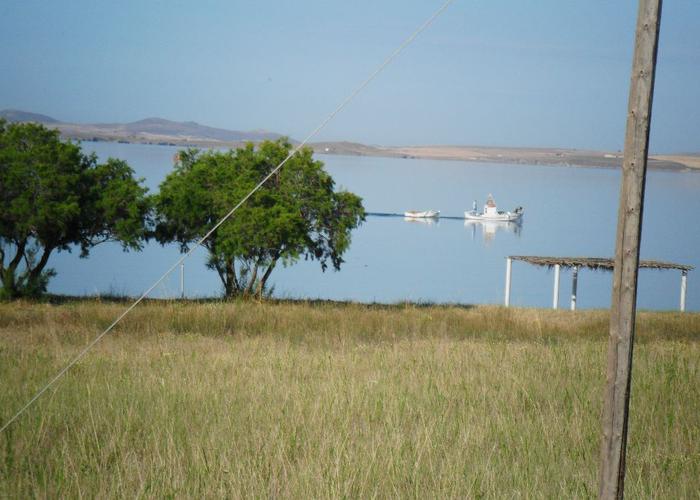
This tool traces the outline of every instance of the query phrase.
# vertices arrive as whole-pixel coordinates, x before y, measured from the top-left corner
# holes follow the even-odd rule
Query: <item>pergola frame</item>
[[[553,308],[557,309],[559,305],[560,272],[562,267],[572,269],[572,286],[570,307],[571,311],[576,310],[578,277],[579,270],[584,268],[593,270],[614,271],[614,260],[609,258],[585,257],[557,257],[535,256],[507,256],[504,306],[510,306],[510,296],[512,276],[512,260],[522,261],[532,265],[554,269]],[[688,272],[694,269],[693,266],[669,262],[650,260],[641,260],[638,267],[663,270],[681,270],[680,301],[680,311],[685,311],[686,305],[687,283]]]

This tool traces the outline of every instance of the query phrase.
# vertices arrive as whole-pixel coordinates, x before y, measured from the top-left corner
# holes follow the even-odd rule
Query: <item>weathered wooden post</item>
[[[687,279],[688,271],[684,269],[681,274],[681,280],[680,303],[680,311],[683,312],[685,311],[686,303],[687,283]]]
[[[605,397],[603,409],[599,495],[601,499],[622,499],[624,494],[625,465],[636,306],[637,282],[650,123],[662,0],[640,0],[639,5],[628,107],[617,230],[610,326]]]
[[[506,272],[505,295],[504,303],[505,307],[509,307],[510,301],[511,278],[512,266],[512,261],[511,256],[507,258]]]
[[[577,293],[578,271],[578,266],[574,266],[573,269],[572,281],[571,302],[570,307],[571,311],[576,311]]]
[[[554,267],[554,278],[553,301],[553,309],[558,309],[559,297],[560,273],[560,265],[557,263]]]
[[[184,262],[180,264],[180,291],[181,299],[184,299],[185,295],[184,286]]]

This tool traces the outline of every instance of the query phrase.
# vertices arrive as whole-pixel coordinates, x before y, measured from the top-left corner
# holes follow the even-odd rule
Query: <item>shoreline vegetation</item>
[[[148,118],[130,123],[108,123],[86,124],[61,122],[49,116],[17,110],[1,110],[0,117],[13,121],[32,121],[59,130],[63,138],[76,140],[207,148],[240,148],[250,141],[255,142],[279,139],[283,135],[265,130],[245,131],[236,131],[211,127],[192,122],[177,122],[160,118]],[[344,141],[316,142],[308,144],[317,154],[332,154],[354,156],[368,156],[413,159],[449,160],[490,163],[618,168],[622,165],[622,152],[583,150],[567,148],[491,147],[459,145],[435,145],[391,146],[369,145]],[[694,171],[700,172],[700,152],[672,154],[650,154],[648,165],[649,169],[687,172]],[[292,144],[299,144],[292,140]]]
[[[596,495],[600,430],[609,312],[604,310],[560,311],[479,306],[447,306],[423,304],[367,305],[352,303],[271,301],[148,301],[137,308],[0,437],[0,497],[244,496],[249,497],[588,497]],[[628,448],[626,493],[633,498],[688,498],[700,491],[700,313],[638,312]],[[103,300],[51,296],[52,301],[0,303],[0,421],[4,422],[125,308],[127,299]]]

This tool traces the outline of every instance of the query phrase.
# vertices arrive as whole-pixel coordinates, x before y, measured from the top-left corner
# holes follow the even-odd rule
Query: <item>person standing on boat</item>
[[[477,210],[477,200],[475,200],[473,201],[472,212],[476,214]]]

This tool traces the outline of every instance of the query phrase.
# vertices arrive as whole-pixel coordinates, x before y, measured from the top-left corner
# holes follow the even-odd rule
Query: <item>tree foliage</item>
[[[312,158],[312,151],[306,147],[295,155],[244,204],[203,243],[209,253],[208,267],[217,271],[228,297],[239,295],[263,295],[270,275],[279,262],[290,263],[300,258],[318,260],[324,272],[329,265],[338,270],[343,262],[342,255],[350,245],[351,233],[365,218],[361,198],[347,191],[335,192],[333,179],[323,168],[323,163]],[[179,153],[175,169],[161,185],[156,200],[157,213],[156,238],[162,243],[178,241],[184,251],[205,234],[289,154],[291,146],[285,139],[274,142],[265,141],[256,148],[252,144],[227,152],[202,152],[190,149]]]
[[[0,259],[1,297],[35,296],[45,291],[48,281],[54,272],[46,266],[53,251],[70,250],[73,245],[79,246],[82,258],[89,254],[90,248],[99,243],[112,240],[120,241],[125,249],[141,249],[146,234],[151,202],[146,189],[134,178],[132,170],[125,161],[110,159],[98,165],[96,156],[83,154],[79,145],[61,141],[58,132],[33,123],[9,124],[0,120]]]

